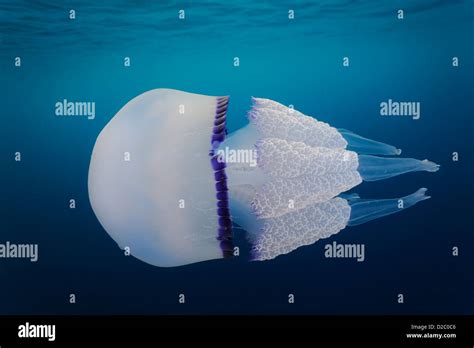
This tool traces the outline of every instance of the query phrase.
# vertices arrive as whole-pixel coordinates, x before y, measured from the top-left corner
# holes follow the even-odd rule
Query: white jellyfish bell
[[[229,98],[198,95],[170,89],[155,89],[139,95],[124,106],[102,130],[94,146],[89,171],[88,187],[91,205],[102,226],[121,248],[128,247],[133,256],[155,266],[170,267],[233,256],[233,223],[244,229],[252,246],[251,254],[254,261],[271,259],[336,233],[348,226],[360,224],[382,216],[398,212],[428,198],[423,188],[408,196],[396,199],[362,200],[357,195],[344,193],[364,181],[374,181],[414,171],[437,171],[439,167],[431,161],[391,157],[378,157],[372,155],[399,155],[401,151],[392,146],[364,138],[346,130],[335,128],[271,100],[254,98],[247,125],[226,137],[226,116]]]

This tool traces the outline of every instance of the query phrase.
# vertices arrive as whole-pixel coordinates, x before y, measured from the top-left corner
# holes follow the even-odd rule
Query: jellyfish
[[[103,228],[122,249],[128,248],[131,255],[154,266],[175,267],[214,259],[231,258],[234,254],[234,235],[241,227],[251,245],[251,260],[269,260],[337,233],[346,227],[359,224],[404,210],[429,197],[425,187],[408,196],[392,199],[362,199],[356,194],[347,192],[364,181],[382,180],[410,172],[421,171],[436,172],[440,166],[430,161],[398,157],[402,151],[391,145],[365,138],[345,129],[338,129],[269,99],[252,98],[252,106],[248,114],[249,124],[228,135],[226,125],[229,97],[208,96],[169,89],[154,89],[132,99],[107,123],[97,138],[91,156],[88,179],[89,198],[93,210]]]

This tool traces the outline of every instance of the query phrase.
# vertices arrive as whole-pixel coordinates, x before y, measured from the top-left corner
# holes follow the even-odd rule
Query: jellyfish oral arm
[[[368,155],[360,155],[358,159],[359,161],[359,166],[358,170],[364,181],[373,181],[385,179],[407,173],[412,172],[420,171],[435,172],[439,170],[439,165],[433,162],[426,160],[419,160],[411,158],[391,158],[379,157]]]
[[[398,155],[401,153],[401,149],[399,149],[391,145],[387,144],[377,141],[366,138],[356,134],[351,131],[344,129],[338,128],[338,130],[345,140],[348,142],[347,149],[353,151],[357,152],[359,154],[384,155]]]
[[[391,199],[359,199],[357,194],[346,195],[350,200],[337,197],[321,203],[316,203],[275,218],[263,219],[253,219],[247,217],[243,221],[243,227],[248,229],[248,238],[252,245],[252,260],[265,260],[272,259],[280,255],[288,253],[302,246],[312,244],[321,239],[326,238],[341,231],[347,226],[356,226],[382,217],[400,212],[430,197],[426,195],[427,188],[421,188],[412,194],[401,198]]]
[[[378,218],[397,213],[414,205],[421,201],[429,199],[431,197],[426,195],[427,188],[421,188],[414,193],[404,197],[396,199],[386,199],[364,200],[360,200],[356,199],[349,202],[351,209],[350,220],[349,218],[348,226],[352,226],[359,225]]]

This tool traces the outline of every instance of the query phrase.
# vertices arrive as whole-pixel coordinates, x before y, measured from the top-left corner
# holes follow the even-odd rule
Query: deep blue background
[[[111,1],[99,6],[89,2],[0,1],[0,68],[2,108],[0,130],[1,171],[2,175],[0,242],[39,243],[39,261],[0,259],[0,314],[118,313],[155,314],[474,314],[473,249],[473,134],[474,98],[473,79],[474,5],[472,1],[389,1],[265,2],[245,1],[232,5],[216,2],[151,4],[145,1]],[[87,175],[91,152],[98,133],[123,105],[142,92],[162,87],[212,95],[231,95],[229,131],[242,127],[252,96],[274,99],[326,122],[402,148],[404,156],[432,160],[442,165],[438,173],[415,173],[379,182],[365,183],[353,190],[366,198],[400,197],[426,186],[433,198],[401,213],[345,230],[330,238],[268,262],[246,262],[244,256],[230,261],[213,261],[172,269],[157,268],[124,255],[94,217],[87,196]],[[366,244],[366,262],[324,258],[324,245],[334,241]],[[96,102],[96,119],[55,117],[53,104],[64,99]],[[379,103],[388,99],[421,102],[421,119],[380,117]],[[397,8],[406,9],[403,22],[395,17]],[[405,305],[396,304],[396,294],[405,293]],[[286,14],[290,8],[296,10],[296,20],[289,21]],[[178,305],[178,293],[186,293],[187,304]],[[70,7],[78,12],[74,22],[67,18]],[[77,304],[68,304],[68,293],[76,293]],[[15,56],[22,56],[22,68],[13,67]],[[286,295],[295,293],[296,303],[289,306]],[[15,151],[22,151],[22,162],[13,162]],[[76,198],[77,209],[68,209],[69,198]],[[177,14],[184,7],[187,19],[179,22]],[[242,235],[235,242],[244,250],[247,245]],[[124,56],[131,57],[132,67],[123,67]],[[342,67],[343,56],[350,56],[350,67]],[[451,255],[453,245],[461,248],[458,258]],[[460,67],[451,66],[452,56],[459,57]],[[453,151],[459,152],[460,162],[451,162]],[[235,56],[240,57],[240,68],[232,65]]]

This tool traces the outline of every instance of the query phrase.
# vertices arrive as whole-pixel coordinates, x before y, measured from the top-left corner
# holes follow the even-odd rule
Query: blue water
[[[474,260],[473,215],[474,1],[341,1],[285,1],[195,2],[103,1],[100,6],[93,1],[0,1],[0,67],[2,111],[0,145],[2,172],[0,242],[39,243],[39,262],[0,258],[0,314],[402,314],[474,314]],[[218,260],[169,269],[157,268],[124,255],[98,222],[90,206],[87,193],[87,175],[91,152],[98,133],[126,102],[147,90],[163,87],[210,95],[230,95],[229,132],[243,126],[252,96],[274,99],[326,122],[402,148],[404,156],[432,160],[442,165],[436,174],[416,173],[378,182],[366,183],[352,190],[367,198],[401,197],[425,186],[433,198],[401,213],[355,227],[348,227],[330,238],[267,262],[245,262],[246,239],[240,234],[235,237],[245,256],[228,261]],[[406,117],[380,117],[379,103],[388,99],[421,102],[421,118],[416,121]],[[64,99],[96,102],[96,119],[56,117],[53,106]],[[325,243],[365,243],[366,261],[324,258]],[[77,209],[67,209],[71,197],[77,200]],[[178,9],[186,10],[186,20],[178,20]],[[287,304],[288,293],[295,294],[296,304]],[[76,9],[76,20],[68,20],[69,9]],[[187,304],[178,304],[179,293],[185,293]],[[396,10],[405,9],[405,18],[398,21]],[[22,162],[14,162],[14,152],[21,151]],[[405,304],[396,303],[399,292],[405,295]],[[288,20],[288,9],[295,9],[295,20]],[[344,56],[350,57],[350,67],[341,66]],[[131,57],[131,67],[123,67],[123,58]],[[76,304],[68,304],[70,293],[76,294]],[[14,67],[14,57],[21,57],[21,67]],[[233,67],[233,57],[240,57],[240,67]],[[459,162],[452,162],[452,152],[459,152]],[[453,245],[459,247],[459,257],[452,256]],[[453,56],[459,57],[459,67],[452,67]]]

